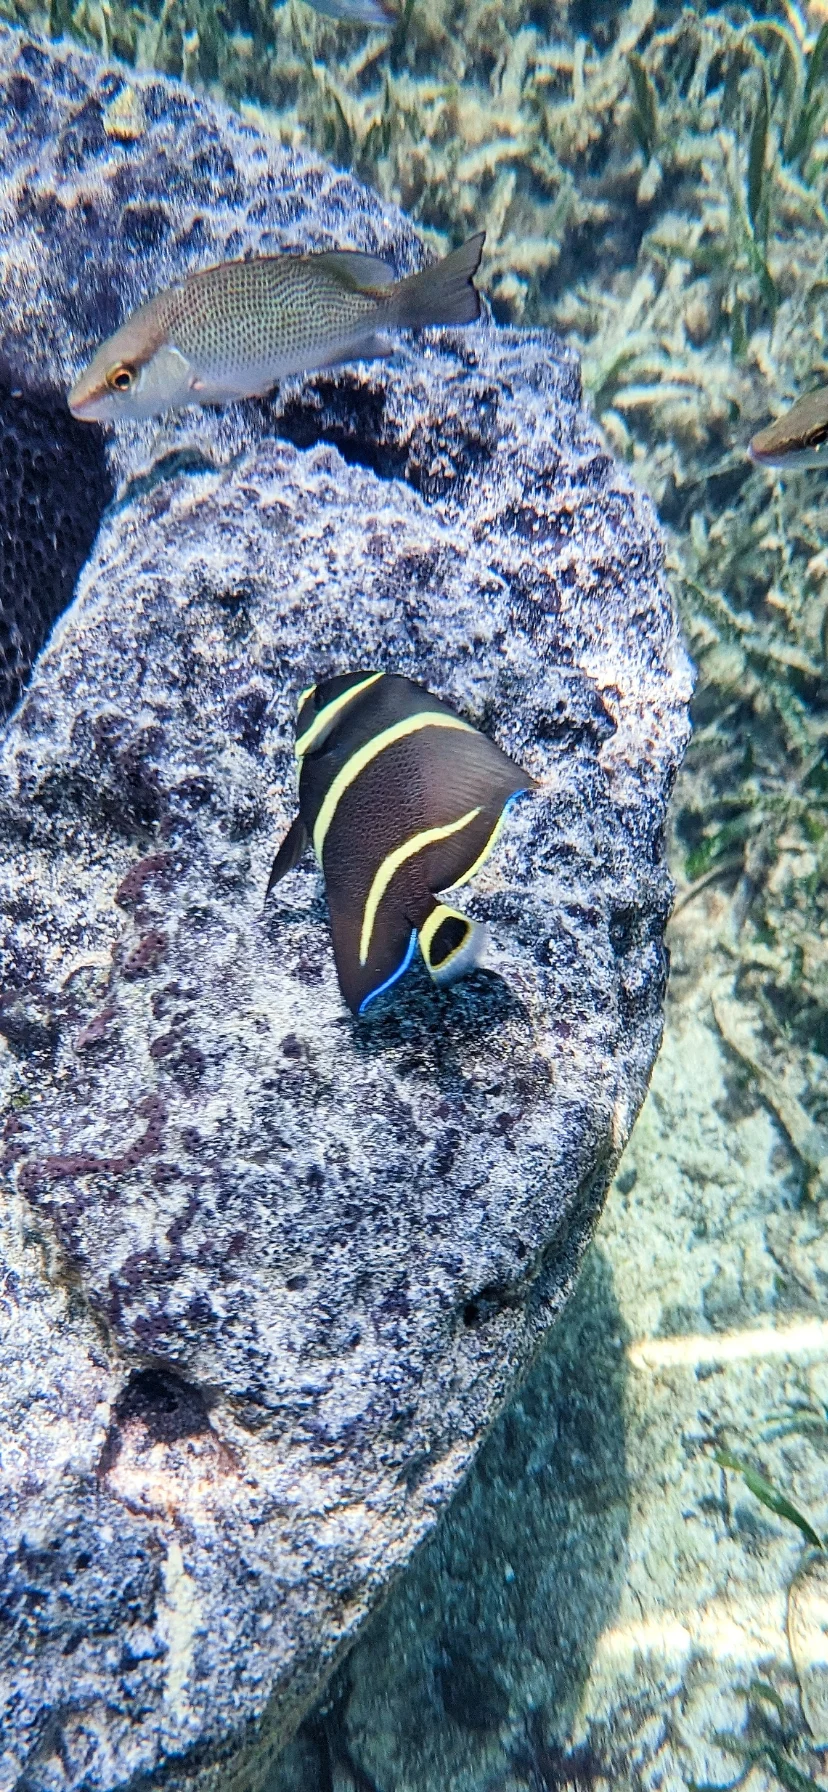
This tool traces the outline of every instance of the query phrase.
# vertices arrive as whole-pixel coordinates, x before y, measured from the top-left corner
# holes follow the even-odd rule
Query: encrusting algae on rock
[[[127,84],[122,87],[105,108],[103,114],[103,128],[108,137],[121,142],[131,142],[139,140],[147,128],[146,114],[140,94],[135,88]]]

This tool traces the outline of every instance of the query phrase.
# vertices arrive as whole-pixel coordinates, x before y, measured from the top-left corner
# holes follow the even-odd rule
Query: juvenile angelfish
[[[749,444],[748,452],[751,459],[759,465],[785,470],[796,470],[825,466],[828,462],[828,387],[823,387],[800,398],[788,412],[754,436]]]
[[[299,700],[295,751],[299,764],[299,811],[274,860],[266,895],[298,862],[310,843],[323,873],[330,914],[335,962],[342,995],[352,1012],[360,1013],[409,969],[418,941],[427,969],[437,985],[450,982],[480,962],[487,930],[437,899],[437,893],[470,880],[493,850],[510,804],[519,794],[536,788],[536,781],[489,740],[423,687],[400,675],[360,670],[335,677],[304,691]]]
[[[347,360],[389,353],[383,330],[469,323],[480,315],[480,299],[472,280],[480,261],[485,233],[479,233],[441,262],[397,282],[385,261],[351,250],[228,261],[189,276],[140,307],[100,348],[69,394],[69,408],[76,418],[92,421],[144,418],[193,404],[220,404],[269,392],[283,378]]]

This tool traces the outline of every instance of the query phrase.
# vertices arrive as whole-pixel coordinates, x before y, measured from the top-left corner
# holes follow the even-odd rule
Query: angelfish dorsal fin
[[[298,864],[309,843],[308,833],[301,816],[297,816],[284,839],[275,858],[269,877],[265,898],[266,903],[274,886]]]

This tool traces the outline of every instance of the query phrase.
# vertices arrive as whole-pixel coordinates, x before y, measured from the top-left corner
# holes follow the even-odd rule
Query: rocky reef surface
[[[361,1620],[434,1522],[543,1331],[561,1311],[649,1077],[661,1030],[670,885],[663,858],[665,805],[686,738],[689,683],[651,508],[606,454],[582,409],[577,363],[554,336],[480,328],[400,344],[394,358],[287,383],[276,399],[112,432],[67,430],[64,388],[121,312],[183,270],[229,253],[341,243],[382,253],[404,272],[421,254],[410,227],[346,175],[272,145],[170,82],[145,81],[139,134],[118,137],[120,75],[79,54],[0,32],[0,353],[6,420],[19,450],[0,467],[0,515],[19,570],[2,584],[9,703],[81,567],[76,593],[39,657],[0,748],[3,1166],[0,1295],[0,1438],[4,1444],[2,1785],[108,1788],[132,1782],[254,1787]],[[542,790],[514,812],[500,852],[475,882],[470,908],[492,928],[491,969],[440,995],[413,972],[395,1003],[354,1024],[338,996],[318,874],[304,865],[263,915],[267,868],[294,803],[292,724],[296,694],[313,679],[358,663],[391,665],[429,684],[528,766]]]

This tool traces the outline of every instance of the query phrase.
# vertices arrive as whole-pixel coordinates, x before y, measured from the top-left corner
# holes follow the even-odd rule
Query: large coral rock
[[[669,883],[661,849],[666,800],[686,736],[688,683],[651,508],[607,457],[580,406],[577,364],[554,337],[481,327],[402,346],[394,359],[291,382],[277,400],[118,432],[87,437],[100,484],[76,478],[80,510],[120,482],[74,596],[38,661],[0,752],[3,1159],[0,1385],[2,1451],[3,1786],[110,1788],[164,1772],[164,1783],[254,1787],[339,1652],[446,1502],[541,1332],[559,1313],[644,1091],[660,1037]],[[62,388],[121,309],[182,268],[226,250],[346,241],[416,264],[411,231],[348,178],[279,150],[170,83],[145,83],[146,133],[126,145],[107,135],[105,110],[122,77],[82,57],[0,33],[0,247],[7,398],[25,449],[22,389],[40,428],[65,429]],[[270,858],[296,803],[291,750],[295,695],[316,676],[377,663],[426,681],[530,768],[542,788],[514,810],[500,850],[469,892],[469,909],[491,924],[491,969],[442,994],[417,972],[365,1022],[352,1021],[338,995],[319,874],[306,863],[262,910]],[[53,454],[28,483],[31,530],[49,496]],[[52,621],[47,555],[25,601]],[[27,525],[2,466],[0,489],[22,539]]]

